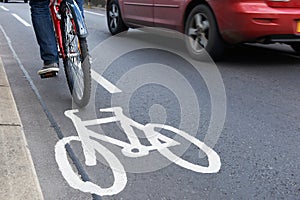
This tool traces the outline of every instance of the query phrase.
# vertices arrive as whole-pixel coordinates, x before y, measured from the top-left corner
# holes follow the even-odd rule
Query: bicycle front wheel
[[[87,42],[86,38],[79,38],[77,34],[76,28],[72,14],[67,6],[63,14],[62,12],[61,24],[62,36],[65,55],[66,55],[63,61],[68,85],[74,101],[77,106],[82,107],[86,106],[89,102],[91,89],[91,74],[90,69],[91,65],[90,62]]]

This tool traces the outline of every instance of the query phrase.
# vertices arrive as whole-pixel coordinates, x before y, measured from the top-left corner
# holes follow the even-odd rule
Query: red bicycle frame
[[[61,14],[59,13],[60,9],[60,4],[62,0],[56,0],[53,5],[50,6],[50,10],[54,27],[56,37],[58,46],[59,48],[59,52],[62,58],[65,59],[66,57],[64,50],[62,37],[61,28],[60,21],[61,23]]]
[[[64,60],[67,56],[64,50],[62,34],[61,25],[61,18],[66,16],[62,16],[64,15],[71,15],[71,21],[73,28],[73,29],[79,38],[86,38],[88,34],[87,28],[82,14],[78,6],[74,0],[56,0],[54,4],[50,6],[50,10],[53,22],[55,32],[57,41],[61,56]],[[63,13],[61,12],[66,12],[65,11],[70,13]]]

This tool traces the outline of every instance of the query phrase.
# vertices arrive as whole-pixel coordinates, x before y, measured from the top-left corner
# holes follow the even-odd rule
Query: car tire
[[[213,13],[209,7],[205,5],[198,5],[192,9],[192,10],[189,14],[185,23],[185,33],[188,37],[186,39],[187,48],[192,57],[198,60],[207,60],[209,56],[208,57],[208,53],[214,61],[220,60],[223,56],[225,48],[225,44],[223,40],[220,35],[216,20]]]
[[[28,0],[24,0],[24,3],[28,3]]]
[[[8,3],[8,0],[5,0],[2,2],[7,3]]]
[[[295,44],[291,44],[291,46],[297,54],[300,54],[300,43],[293,43]]]
[[[121,32],[129,30],[128,29],[128,28],[124,22],[122,18],[122,17],[119,5],[117,0],[112,0],[108,3],[107,10],[107,23],[110,33],[113,35],[117,34]]]

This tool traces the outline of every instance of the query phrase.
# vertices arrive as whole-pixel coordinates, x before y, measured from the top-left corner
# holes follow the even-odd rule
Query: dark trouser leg
[[[49,0],[32,0],[30,1],[31,11],[31,15],[33,26],[39,46],[40,46],[40,53],[41,57],[44,62],[45,66],[46,65],[53,63],[58,63],[58,53],[55,34],[54,32],[52,20],[50,15],[49,4]]]

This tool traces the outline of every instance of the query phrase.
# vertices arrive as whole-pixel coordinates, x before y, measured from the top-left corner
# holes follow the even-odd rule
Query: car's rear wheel
[[[192,57],[199,60],[206,59],[205,56],[207,57],[207,52],[215,60],[221,59],[225,48],[225,44],[222,39],[219,32],[215,17],[211,10],[208,6],[204,5],[199,5],[192,9],[192,10],[188,16],[185,25],[185,33],[188,37],[187,42],[187,47]]]
[[[300,54],[300,43],[293,43],[295,44],[291,44],[291,46],[297,54]]]
[[[117,0],[112,0],[108,3],[107,10],[107,22],[109,30],[113,36],[114,35],[117,34],[121,32],[129,30],[128,29],[128,28],[125,24],[122,18],[120,8]]]

